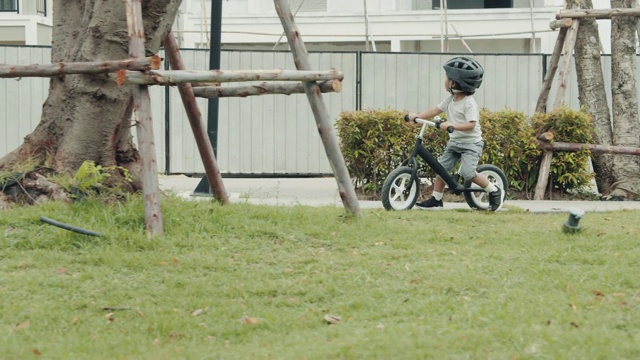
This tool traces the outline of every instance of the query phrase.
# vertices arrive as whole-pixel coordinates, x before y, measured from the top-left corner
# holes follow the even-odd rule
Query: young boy
[[[482,82],[484,71],[481,65],[474,59],[467,57],[454,57],[443,66],[446,74],[444,83],[445,89],[451,94],[436,107],[432,107],[418,114],[409,114],[409,119],[414,122],[416,118],[429,119],[444,112],[448,120],[442,123],[439,128],[445,131],[450,125],[455,129],[449,136],[449,141],[444,152],[437,161],[448,171],[451,171],[457,163],[461,161],[460,173],[465,180],[470,180],[482,188],[489,194],[490,209],[495,212],[503,206],[505,192],[490,182],[487,177],[476,172],[477,167],[484,145],[481,128],[479,121],[479,109],[473,95]],[[416,207],[423,209],[430,208],[443,207],[442,199],[444,194],[445,182],[437,175],[434,185],[433,196],[427,200],[417,203]]]

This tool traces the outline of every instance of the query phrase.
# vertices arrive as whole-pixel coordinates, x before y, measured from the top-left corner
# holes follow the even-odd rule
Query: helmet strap
[[[463,91],[455,89],[454,90],[454,86],[455,82],[451,81],[450,80],[450,85],[448,89],[446,90],[451,94],[458,93],[462,93]]]

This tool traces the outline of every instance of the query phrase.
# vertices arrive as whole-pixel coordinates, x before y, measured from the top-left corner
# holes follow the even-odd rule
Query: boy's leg
[[[416,203],[416,207],[421,209],[434,208],[439,208],[443,207],[443,199],[445,184],[444,180],[440,176],[436,176],[432,197],[421,202]],[[438,161],[447,171],[451,171],[454,165],[459,161],[460,155],[452,149],[452,145],[448,144],[445,150],[438,160]]]
[[[468,150],[462,153],[461,169],[460,172],[465,179],[471,178],[471,181],[482,188],[486,192],[489,194],[489,203],[491,211],[497,211],[502,207],[504,200],[505,192],[491,183],[485,175],[477,173],[475,169],[477,168],[483,147],[483,143],[478,143],[476,144],[469,144]]]

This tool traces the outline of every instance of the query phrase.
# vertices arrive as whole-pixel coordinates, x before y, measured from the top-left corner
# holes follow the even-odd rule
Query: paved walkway
[[[232,203],[245,203],[280,206],[302,205],[309,206],[344,206],[338,194],[338,187],[335,178],[329,177],[327,178],[223,178],[223,183]],[[597,212],[627,210],[640,210],[640,201],[560,201],[506,200],[505,208],[519,208],[532,212],[565,212],[572,207],[581,209],[587,212]],[[160,175],[159,181],[161,190],[174,192],[185,198],[190,199],[207,198],[203,196],[194,196],[193,192],[200,181],[200,178],[193,178],[181,175],[169,176]],[[374,209],[383,208],[381,201],[360,201],[360,208],[365,209]],[[470,209],[466,203],[445,202],[444,209]]]

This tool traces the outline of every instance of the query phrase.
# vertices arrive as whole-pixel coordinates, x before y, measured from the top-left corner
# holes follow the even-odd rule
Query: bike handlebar
[[[416,117],[414,121],[417,123],[426,124],[426,125],[440,129],[440,124],[443,122],[439,116],[437,116],[433,119],[438,121],[430,121],[425,119],[417,118]],[[448,126],[447,129],[447,133],[451,133],[455,131],[453,126]],[[409,116],[410,115],[404,115],[404,120],[408,122],[410,121]]]

